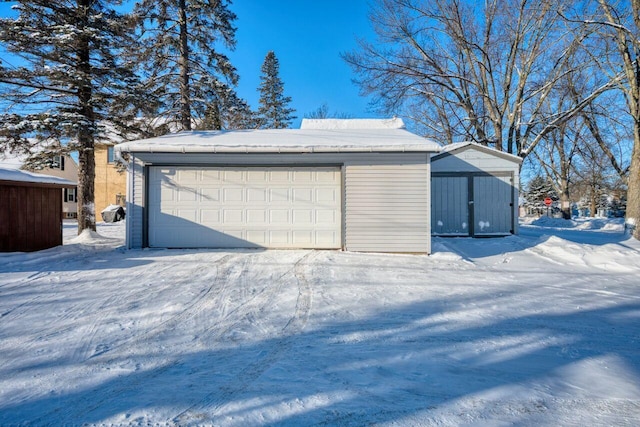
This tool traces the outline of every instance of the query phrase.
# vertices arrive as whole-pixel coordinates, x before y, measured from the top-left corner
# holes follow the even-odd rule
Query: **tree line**
[[[132,4],[129,12],[122,12],[122,1],[90,0],[19,0],[10,2],[16,16],[0,19],[0,48],[7,53],[0,62],[0,151],[29,155],[32,167],[47,167],[52,160],[51,154],[78,151],[78,230],[95,229],[94,192],[95,160],[94,147],[96,142],[110,138],[127,139],[157,136],[172,131],[237,129],[242,128],[286,128],[295,119],[279,73],[279,62],[273,51],[267,53],[261,68],[259,108],[255,112],[235,91],[240,76],[224,51],[234,49],[236,45],[234,22],[237,18],[230,8],[230,1],[186,0],[140,0]]]
[[[371,95],[378,110],[408,117],[423,135],[444,143],[471,141],[519,156],[536,166],[541,174],[550,177],[565,216],[570,214],[571,191],[575,189],[574,183],[597,180],[611,172],[627,189],[626,223],[640,239],[640,229],[637,225],[640,215],[640,0],[490,0],[479,2],[468,0],[378,0],[373,5],[371,19],[377,40],[360,40],[358,48],[342,56],[352,66],[363,94]]]

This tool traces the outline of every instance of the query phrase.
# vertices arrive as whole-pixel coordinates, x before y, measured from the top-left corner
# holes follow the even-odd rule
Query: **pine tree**
[[[13,152],[30,153],[36,151],[58,155],[62,151],[78,151],[78,232],[87,229],[95,230],[94,187],[95,164],[94,155],[94,141],[102,136],[103,126],[109,126],[111,132],[130,122],[137,111],[134,102],[142,98],[148,102],[150,98],[142,96],[131,65],[124,61],[123,49],[132,41],[128,17],[118,13],[110,6],[119,2],[99,0],[18,0],[13,7],[18,17],[0,19],[0,44],[14,56],[0,61],[0,96],[3,102],[4,111],[0,112],[0,149]]]
[[[161,114],[176,121],[179,129],[189,130],[195,127],[202,129],[220,129],[229,126],[231,112],[245,111],[247,104],[234,93],[239,78],[236,70],[225,55],[217,48],[221,44],[230,50],[236,46],[234,22],[237,16],[229,10],[229,1],[191,0],[140,0],[134,9],[139,20],[142,48],[140,57],[145,76],[163,102]]]
[[[554,202],[560,200],[554,188],[553,184],[549,179],[537,174],[535,177],[531,179],[524,194],[525,201],[525,206],[530,210],[542,213],[546,208],[544,201],[545,198],[551,198]]]
[[[261,69],[261,83],[258,90],[260,94],[259,103],[260,105],[257,113],[260,127],[276,129],[289,127],[292,120],[297,117],[292,115],[296,110],[288,107],[292,97],[284,96],[284,84],[279,76],[279,62],[273,51],[267,53]]]

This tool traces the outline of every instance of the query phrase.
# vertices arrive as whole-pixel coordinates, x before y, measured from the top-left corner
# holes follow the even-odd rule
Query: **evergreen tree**
[[[540,175],[537,175],[531,179],[524,194],[525,202],[525,207],[530,211],[534,211],[541,213],[545,211],[546,207],[544,203],[545,198],[551,198],[555,203],[559,198],[553,184],[548,177],[546,178]]]
[[[111,132],[129,124],[137,111],[133,102],[142,99],[149,103],[150,98],[143,96],[130,64],[124,61],[123,49],[132,41],[130,19],[111,8],[118,1],[90,0],[17,0],[14,8],[18,17],[0,19],[0,42],[3,48],[14,56],[0,61],[0,93],[3,109],[0,113],[0,150],[29,154],[37,151],[51,156],[66,151],[78,151],[78,228],[95,230],[94,191],[94,141],[101,137],[103,127],[108,126]]]
[[[260,105],[257,113],[260,127],[277,129],[289,127],[292,120],[297,117],[292,115],[295,111],[287,106],[291,101],[291,97],[284,96],[284,84],[279,76],[279,62],[273,51],[269,51],[266,56],[261,69],[262,74],[260,78],[261,82],[259,88],[260,95],[259,102]]]
[[[236,95],[233,88],[238,83],[238,74],[227,57],[218,50],[220,42],[228,49],[234,49],[236,44],[234,22],[236,15],[229,11],[229,1],[191,0],[140,0],[135,8],[141,30],[140,39],[142,46],[140,57],[145,76],[163,102],[161,114],[176,120],[179,129],[188,130],[194,128],[219,129],[228,127],[233,112],[247,112],[246,103]]]

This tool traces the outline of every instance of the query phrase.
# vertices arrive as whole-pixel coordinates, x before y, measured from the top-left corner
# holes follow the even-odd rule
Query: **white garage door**
[[[150,247],[188,248],[205,247],[230,248],[253,247],[286,248],[341,248],[341,175],[339,167],[282,168],[251,167],[237,168],[167,167],[150,167],[148,242]]]

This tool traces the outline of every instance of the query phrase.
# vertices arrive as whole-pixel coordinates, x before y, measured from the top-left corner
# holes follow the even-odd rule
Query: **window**
[[[54,156],[53,160],[51,164],[51,168],[59,169],[63,171],[64,171],[64,166],[65,160],[64,156]]]
[[[77,199],[76,188],[65,188],[63,191],[63,201],[65,202],[69,202],[74,203],[72,202],[77,202]]]
[[[113,146],[109,146],[107,149],[107,159],[108,163],[114,163],[115,161],[114,152],[114,148]]]

